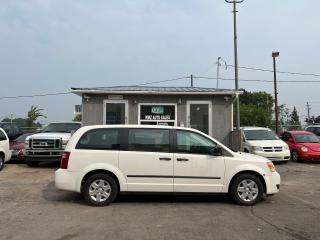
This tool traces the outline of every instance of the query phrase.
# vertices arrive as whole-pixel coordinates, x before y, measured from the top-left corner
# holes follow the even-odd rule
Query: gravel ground
[[[228,197],[220,196],[125,195],[119,196],[114,204],[107,207],[99,208],[87,206],[79,194],[57,190],[54,185],[54,172],[57,166],[51,165],[44,165],[34,168],[29,168],[24,164],[7,164],[0,174],[0,239],[55,239],[59,240],[80,239],[137,239],[141,240],[162,239],[202,239],[296,239],[301,240],[320,239],[320,164],[292,163],[284,164],[278,164],[276,167],[282,178],[281,190],[279,194],[269,197],[252,208],[234,205]]]

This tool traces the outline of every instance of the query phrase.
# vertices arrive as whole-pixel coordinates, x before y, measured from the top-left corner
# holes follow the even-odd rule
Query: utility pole
[[[278,96],[277,87],[276,70],[276,63],[275,58],[278,57],[279,57],[279,52],[272,52],[273,61],[274,77],[274,88],[275,104],[275,121],[276,127],[275,125],[276,134],[279,134],[279,125],[278,108],[278,103],[277,94]]]
[[[13,114],[10,115],[11,125],[13,122]]]
[[[311,106],[309,102],[306,103],[307,107],[307,111],[308,121],[310,118],[310,114]]]
[[[224,62],[225,66],[225,69],[227,69],[227,64],[225,60],[223,58],[219,57],[218,57],[217,61],[216,65],[217,63],[217,86],[216,87],[218,90],[219,86],[219,70],[221,65],[220,60]]]
[[[193,75],[191,73],[190,78],[191,82],[191,86],[193,89]]]
[[[234,4],[233,5],[233,9],[234,25],[234,53],[235,71],[235,88],[236,92],[239,88],[238,77],[238,65],[237,46],[237,28],[236,23],[237,23],[236,19],[236,15],[237,11],[236,8],[236,4],[241,3],[245,0],[235,0],[231,1],[229,0],[225,0],[225,2]],[[236,104],[236,118],[237,120],[236,125],[236,129],[239,130],[240,128],[240,109],[239,96],[237,93]]]

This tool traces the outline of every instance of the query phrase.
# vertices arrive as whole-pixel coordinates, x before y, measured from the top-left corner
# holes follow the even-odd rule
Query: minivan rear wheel
[[[100,173],[99,174],[95,174],[88,178],[84,184],[82,194],[83,194],[86,201],[89,205],[96,206],[104,206],[108,205],[113,202],[116,197],[118,193],[118,187],[114,179],[110,176],[106,174]]]
[[[260,179],[254,175],[250,174],[242,174],[237,176],[236,177],[232,183],[230,191],[231,196],[236,203],[242,205],[253,205],[260,201],[262,199],[263,195],[263,186]]]

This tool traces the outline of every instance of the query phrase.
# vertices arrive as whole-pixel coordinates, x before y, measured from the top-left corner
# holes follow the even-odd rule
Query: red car
[[[280,138],[287,143],[290,149],[291,153],[291,158],[292,160],[297,162],[301,160],[302,161],[320,161],[320,141],[318,137],[314,134],[310,132],[304,131],[288,131],[281,134]]]
[[[27,138],[30,134],[31,135],[35,133],[26,133],[11,141],[10,142],[10,150],[12,150],[12,155],[11,160],[25,160],[24,153],[23,153],[26,136]]]

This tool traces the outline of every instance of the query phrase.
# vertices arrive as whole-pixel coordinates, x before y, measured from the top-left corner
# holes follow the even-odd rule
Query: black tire
[[[87,203],[92,206],[106,206],[113,202],[117,195],[119,190],[116,182],[114,178],[107,174],[99,173],[100,174],[95,174],[90,177],[86,180],[84,185],[83,188],[82,193]],[[95,183],[100,186],[94,190],[94,186],[91,185]],[[100,195],[100,202],[99,200],[99,196],[97,195]],[[90,192],[92,192],[91,196]],[[105,190],[108,189],[110,190]],[[96,194],[95,196],[93,195]]]
[[[234,201],[238,204],[240,205],[244,205],[248,206],[253,205],[260,201],[263,197],[264,190],[263,187],[262,183],[260,179],[254,175],[250,174],[241,174],[237,176],[233,180],[231,184],[230,191],[229,193]],[[238,187],[242,187],[244,182],[250,183],[254,183],[254,185],[250,187],[249,186],[243,187],[243,193],[238,192]],[[243,194],[243,198],[239,196]],[[247,193],[250,191],[251,195]],[[250,196],[252,196],[252,199],[250,199]]]
[[[39,162],[35,161],[32,161],[26,160],[26,163],[28,167],[36,167],[37,166]]]
[[[0,155],[0,171],[4,168],[5,162],[4,160],[4,156]]]
[[[291,160],[295,162],[300,162],[300,158],[299,153],[295,150],[294,149],[291,153]]]

